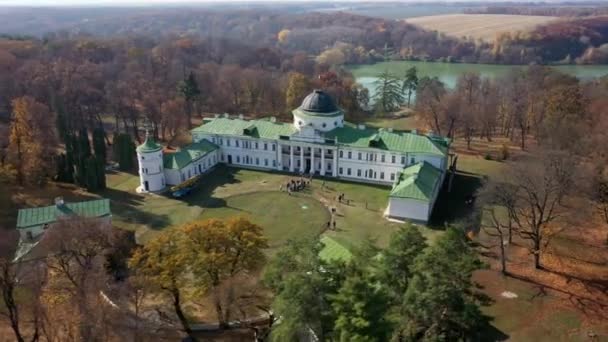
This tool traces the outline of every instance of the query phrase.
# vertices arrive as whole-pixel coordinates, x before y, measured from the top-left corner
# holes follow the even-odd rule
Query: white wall
[[[428,202],[411,199],[400,198],[396,198],[390,197],[389,202],[387,213],[389,217],[410,219],[425,222],[427,222],[430,216],[430,206]]]
[[[151,153],[137,153],[141,189],[145,189],[145,182],[148,181],[148,191],[159,191],[166,187],[163,166],[163,159],[162,150]]]
[[[299,129],[303,127],[310,126],[314,127],[317,130],[325,132],[332,130],[338,127],[343,127],[344,121],[344,115],[332,116],[318,116],[306,115],[304,114],[300,115],[297,111],[293,111],[293,123],[295,127]]]
[[[219,157],[219,151],[215,150],[206,154],[202,157],[192,162],[185,167],[179,170],[173,169],[165,169],[165,176],[167,185],[176,185],[181,183],[188,179],[207,172],[220,162]]]

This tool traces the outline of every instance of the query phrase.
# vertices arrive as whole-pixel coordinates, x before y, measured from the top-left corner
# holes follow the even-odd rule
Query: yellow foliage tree
[[[288,110],[297,108],[304,97],[310,89],[310,83],[307,77],[300,73],[295,72],[289,74],[288,84],[286,92],[286,105]]]
[[[262,228],[242,218],[226,220],[206,220],[189,223],[163,232],[135,253],[130,262],[130,266],[150,285],[170,295],[175,312],[185,332],[193,339],[192,331],[182,309],[183,301],[198,295],[212,294],[215,308],[220,326],[226,327],[231,315],[231,305],[235,295],[232,284],[228,285],[227,303],[222,303],[218,294],[220,289],[226,282],[241,274],[258,270],[265,261],[263,249],[268,247]]]
[[[288,42],[288,38],[291,31],[287,29],[283,29],[278,33],[277,37],[280,44],[285,44]]]
[[[11,124],[9,140],[9,161],[16,171],[17,183],[22,184],[27,180],[33,182],[40,182],[48,169],[52,149],[55,141],[54,136],[54,131],[51,126],[54,121],[53,117],[47,106],[38,102],[30,96],[23,96],[12,101],[13,114]]]

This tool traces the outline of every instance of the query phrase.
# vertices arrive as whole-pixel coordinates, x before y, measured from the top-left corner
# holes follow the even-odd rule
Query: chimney
[[[389,131],[387,132],[393,132],[393,128],[391,127],[390,126],[387,130]]]
[[[230,117],[231,116],[227,113],[225,113],[223,114],[224,118],[225,118],[229,119]]]
[[[359,130],[365,130],[366,128],[367,127],[363,124],[359,124],[358,127]]]
[[[64,201],[62,197],[56,197],[54,200],[54,202],[56,207],[61,207],[65,204]]]
[[[411,130],[412,135],[413,134],[417,134],[418,133],[416,129],[412,129],[414,130]]]
[[[244,119],[244,115],[243,114],[239,114],[238,117],[241,121],[242,120]]]
[[[214,118],[216,118],[216,119],[220,117],[220,115],[218,114],[214,114]]]
[[[271,116],[270,118],[270,122],[275,123],[276,121],[276,117],[275,116]]]

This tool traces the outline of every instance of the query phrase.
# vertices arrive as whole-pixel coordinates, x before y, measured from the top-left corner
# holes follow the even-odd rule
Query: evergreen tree
[[[76,184],[82,187],[89,187],[88,185],[89,179],[87,175],[87,161],[91,153],[90,145],[88,135],[86,128],[84,128],[79,131],[78,137],[74,136],[73,144],[74,142],[76,176],[75,177]]]
[[[401,90],[400,80],[394,75],[386,71],[379,75],[378,79],[374,82],[375,90],[374,100],[377,110],[383,113],[391,112],[397,110],[403,101],[403,98]]]
[[[299,333],[304,332],[310,329],[322,340],[331,333],[335,319],[331,304],[330,297],[336,294],[342,283],[345,276],[345,268],[343,263],[337,262],[328,263],[319,258],[319,253],[324,246],[315,238],[297,240],[291,240],[269,261],[264,274],[264,282],[275,294],[272,308],[276,315],[281,317],[281,324],[273,328],[272,339],[276,341],[289,341],[296,340]]]
[[[113,151],[113,155],[114,161],[119,162],[119,169],[122,171],[128,171],[132,170],[135,166],[134,162],[135,156],[135,145],[130,135],[124,133],[119,134],[115,134],[114,138]]]
[[[407,288],[409,281],[412,276],[412,268],[415,258],[422,254],[427,246],[426,240],[417,228],[411,224],[407,224],[392,234],[390,238],[388,247],[382,252],[381,267],[382,279],[392,294],[396,299],[400,300]]]
[[[402,86],[402,92],[407,92],[407,107],[410,107],[411,103],[411,96],[416,90],[418,86],[419,80],[417,74],[417,69],[414,65],[406,71]]]
[[[85,184],[87,191],[92,192],[97,191],[99,186],[98,171],[98,165],[97,158],[92,155],[87,157],[85,161]]]
[[[386,316],[388,308],[388,297],[383,287],[363,275],[354,275],[349,277],[345,280],[343,285],[335,296],[332,296],[332,306],[335,312],[336,317],[335,326],[335,334],[336,340],[343,342],[358,341],[362,342],[373,341],[387,341],[391,331],[391,325]]]
[[[184,98],[186,107],[185,110],[187,116],[188,124],[188,128],[191,128],[191,118],[193,106],[193,103],[198,96],[200,96],[201,92],[193,72],[190,72],[187,78],[184,79],[178,86],[178,91],[180,95]]]
[[[473,271],[480,269],[482,265],[475,253],[470,247],[462,231],[451,228],[437,240],[435,244],[429,247],[416,259],[412,269],[414,275],[408,285],[401,310],[401,325],[396,337],[401,340],[444,341],[469,340],[474,339],[486,321],[478,306],[478,300],[474,291],[474,285],[471,279]]]
[[[100,128],[95,128],[92,135],[93,141],[93,147],[95,155],[100,158],[100,159],[105,161],[106,159],[106,152],[105,137],[104,139],[105,133],[103,129],[104,128],[98,127]]]

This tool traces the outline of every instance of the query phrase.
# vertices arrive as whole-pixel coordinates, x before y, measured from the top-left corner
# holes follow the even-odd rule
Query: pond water
[[[419,77],[427,76],[432,77],[437,77],[449,87],[454,87],[459,76],[466,72],[477,72],[483,77],[494,78],[502,76],[516,69],[526,67],[524,66],[479,64],[449,63],[427,62],[413,61],[392,61],[366,65],[354,65],[346,68],[352,72],[358,82],[370,90],[370,98],[374,93],[374,84],[378,75],[386,70],[402,78],[407,69],[413,66],[417,68]],[[575,76],[582,80],[588,80],[606,75],[608,75],[608,65],[561,65],[552,67],[564,73]]]

